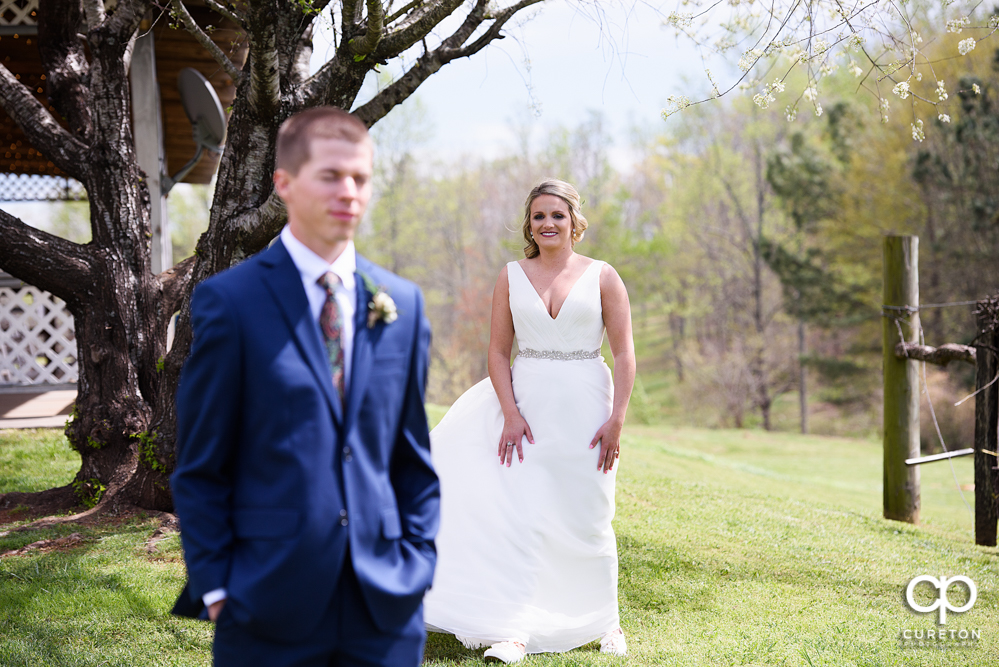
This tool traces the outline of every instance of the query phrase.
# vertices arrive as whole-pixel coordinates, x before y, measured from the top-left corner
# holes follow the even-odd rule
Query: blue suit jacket
[[[348,552],[368,608],[377,625],[385,630],[401,626],[417,612],[432,578],[435,561],[434,538],[438,527],[439,484],[431,465],[424,400],[430,333],[419,288],[358,256],[357,269],[387,291],[398,306],[398,320],[367,327],[367,305],[371,298],[364,280],[357,280],[357,312],[350,381],[343,404],[336,396],[322,335],[311,313],[297,268],[280,240],[265,251],[197,286],[191,303],[194,342],[177,393],[178,455],[172,483],[193,602],[212,589],[225,587],[233,618],[259,635],[281,641],[297,641],[315,628],[327,608]]]

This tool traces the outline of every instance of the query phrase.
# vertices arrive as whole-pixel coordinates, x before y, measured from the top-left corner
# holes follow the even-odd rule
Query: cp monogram
[[[917,612],[926,613],[939,609],[939,625],[946,624],[946,610],[956,613],[961,613],[969,610],[974,604],[977,598],[977,589],[975,583],[968,576],[960,575],[949,578],[945,576],[938,579],[929,575],[921,575],[912,579],[907,585],[905,594],[906,600],[911,609]],[[929,583],[939,591],[939,598],[928,606],[923,607],[917,604],[913,596],[914,588],[921,582]],[[963,583],[968,587],[969,595],[967,603],[960,607],[954,607],[948,599],[947,592],[950,586],[956,583]]]

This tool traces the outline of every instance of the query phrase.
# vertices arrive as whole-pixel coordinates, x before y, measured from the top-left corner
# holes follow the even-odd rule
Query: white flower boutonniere
[[[368,303],[367,327],[371,328],[380,321],[386,324],[390,324],[398,318],[397,306],[384,287],[375,285],[369,276],[364,274],[360,274],[365,284],[367,291],[373,295]]]
[[[368,305],[368,317],[367,324],[368,328],[373,327],[379,320],[389,325],[398,318],[397,308],[395,302],[386,291],[380,289],[374,295]]]

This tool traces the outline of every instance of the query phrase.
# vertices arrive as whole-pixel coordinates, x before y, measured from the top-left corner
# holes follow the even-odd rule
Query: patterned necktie
[[[332,371],[333,383],[342,402],[345,390],[344,373],[345,366],[342,336],[344,327],[343,316],[335,300],[335,289],[341,282],[339,277],[331,271],[320,277],[318,282],[326,291],[327,297],[320,314],[319,322],[325,342]]]

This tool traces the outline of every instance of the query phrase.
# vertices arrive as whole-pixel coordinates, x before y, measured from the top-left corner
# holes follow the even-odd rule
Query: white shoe
[[[600,645],[600,652],[617,656],[625,656],[627,652],[626,640],[622,630],[619,628],[606,634],[601,638]]]
[[[508,664],[518,663],[526,657],[526,648],[522,643],[511,641],[505,641],[494,644],[484,652],[484,658],[486,662],[502,662]]]

